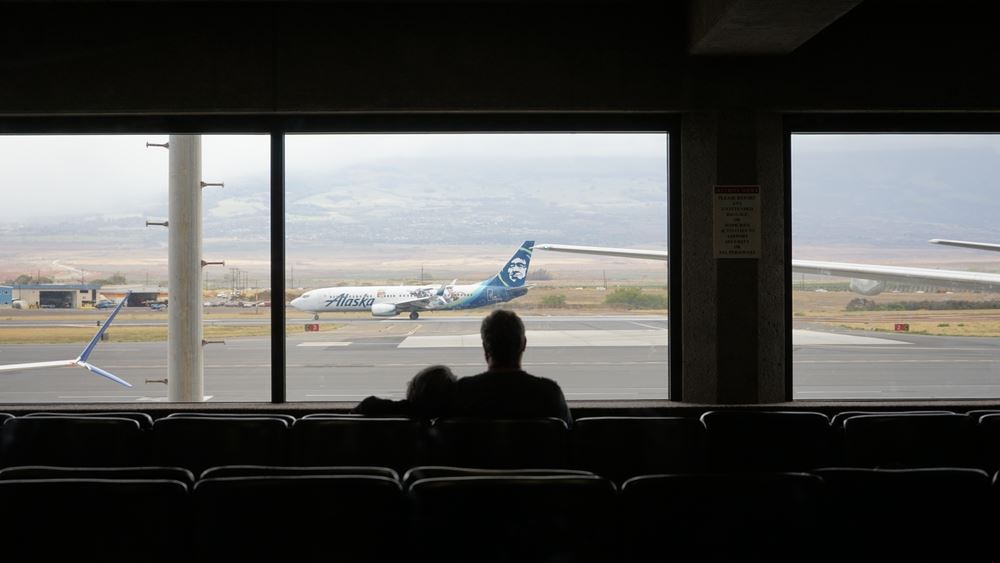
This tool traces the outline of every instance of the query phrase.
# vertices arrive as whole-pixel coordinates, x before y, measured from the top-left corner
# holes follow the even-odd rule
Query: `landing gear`
[[[315,314],[314,315],[313,320],[319,321],[319,314],[317,313]]]
[[[419,313],[415,311],[411,311],[413,312],[410,312],[409,317],[410,320],[417,320],[419,317]]]

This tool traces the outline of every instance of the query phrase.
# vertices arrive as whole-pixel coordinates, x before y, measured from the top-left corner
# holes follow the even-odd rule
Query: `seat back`
[[[902,411],[842,411],[832,415],[830,423],[832,428],[836,430],[842,430],[846,420],[853,417],[868,415],[890,415],[913,414],[936,415],[944,414],[949,415],[956,414],[955,412],[947,410],[906,410]]]
[[[468,476],[420,479],[412,483],[408,492],[413,516],[410,538],[416,561],[443,563],[476,561],[483,563],[518,561],[527,563],[549,561],[571,562],[608,561],[612,555],[617,536],[614,521],[615,487],[609,480],[595,476]]]
[[[766,562],[799,562],[805,553],[816,554],[822,523],[822,480],[814,475],[803,473],[714,473],[642,476],[625,481],[621,493],[621,515],[623,532],[621,560],[630,562],[675,561],[688,563],[733,561]]]
[[[52,417],[56,416],[75,417],[126,418],[134,420],[139,423],[140,427],[144,430],[148,430],[152,428],[153,420],[152,416],[148,413],[133,411],[109,411],[107,412],[86,412],[82,413],[72,412],[33,412],[21,416],[24,417]]]
[[[580,470],[560,469],[494,469],[468,468],[445,466],[420,466],[409,469],[404,475],[402,481],[404,490],[408,490],[412,483],[423,479],[447,477],[480,476],[595,476],[592,472]]]
[[[957,467],[978,467],[980,463],[975,441],[975,424],[968,416],[957,414],[913,414],[860,415],[847,418],[844,422],[843,438],[844,442],[844,465],[852,467],[885,468]]]
[[[389,467],[401,474],[410,467],[419,464],[422,459],[422,426],[418,421],[405,418],[332,417],[328,418],[304,418],[297,421],[291,428],[289,464],[303,466],[336,466],[341,465]]]
[[[33,465],[71,466],[135,466],[147,464],[148,454],[146,435],[136,420],[114,417],[37,416],[33,417],[17,417],[7,420],[0,428],[0,463],[4,466]]]
[[[700,472],[704,467],[704,426],[698,419],[674,417],[594,417],[577,419],[572,430],[572,466],[579,469],[591,471],[620,483],[634,476],[650,474]]]
[[[569,468],[568,449],[569,433],[565,422],[559,418],[508,419],[440,418],[434,421],[429,431],[430,451],[430,464],[437,465],[484,468]]]
[[[180,525],[188,520],[185,514],[188,490],[186,485],[178,481],[153,479],[101,479],[72,478],[68,479],[26,479],[0,480],[0,504],[12,517],[4,518],[3,541],[4,561],[12,563],[44,561],[75,561],[101,563],[109,561],[158,562],[181,561],[189,552],[184,540],[190,533]]]
[[[120,480],[125,479],[168,480],[177,481],[189,486],[193,485],[195,479],[192,473],[186,469],[179,467],[146,466],[126,467],[72,467],[50,466],[18,466],[0,469],[0,480],[23,479],[105,479]]]
[[[270,476],[212,478],[200,480],[194,489],[197,553],[206,561],[275,561],[318,562],[341,561],[349,563],[399,561],[398,549],[404,545],[402,494],[398,481],[380,476],[312,475],[272,475]]]
[[[225,413],[203,412],[177,412],[168,414],[166,418],[267,418],[271,418],[283,420],[290,426],[297,420],[294,415],[282,413],[270,413],[266,412],[260,413]]]
[[[153,457],[155,464],[184,467],[198,475],[209,467],[225,465],[282,465],[286,463],[287,422],[277,418],[220,417],[169,417],[156,420],[153,429]]]
[[[703,414],[701,420],[706,427],[708,470],[717,472],[740,471],[769,472],[788,472],[807,471],[813,468],[828,465],[832,457],[829,420],[823,413],[808,412],[727,411],[710,411]]]
[[[857,561],[862,553],[864,561],[883,561],[889,563],[945,561],[957,563],[986,562],[990,560],[987,541],[992,531],[989,515],[990,499],[990,478],[981,470],[948,468],[885,470],[850,468],[831,468],[817,471],[827,485],[828,512],[827,533],[837,540],[824,543],[832,561]]]
[[[202,472],[200,479],[232,477],[282,476],[309,475],[356,475],[379,476],[399,481],[399,476],[393,469],[385,467],[363,466],[334,466],[330,467],[318,466],[270,466],[248,465],[229,465],[209,468]]]

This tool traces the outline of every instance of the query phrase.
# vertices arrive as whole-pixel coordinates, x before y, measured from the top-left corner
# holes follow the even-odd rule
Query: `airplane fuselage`
[[[423,295],[432,295],[439,290],[438,286],[424,285],[409,285],[405,286],[374,286],[330,287],[311,290],[299,298],[293,300],[292,305],[299,310],[313,313],[371,311],[377,310],[376,304],[392,304]],[[526,294],[529,288],[516,286],[512,288],[492,286],[483,282],[475,284],[457,285],[448,286],[448,291],[442,295],[432,297],[424,310],[456,310],[476,308],[509,301]]]

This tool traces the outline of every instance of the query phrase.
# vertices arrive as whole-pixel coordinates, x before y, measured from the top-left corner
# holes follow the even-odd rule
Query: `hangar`
[[[11,286],[13,300],[23,302],[25,308],[59,309],[64,308],[76,309],[88,304],[92,304],[96,301],[99,286],[83,284],[25,284]]]

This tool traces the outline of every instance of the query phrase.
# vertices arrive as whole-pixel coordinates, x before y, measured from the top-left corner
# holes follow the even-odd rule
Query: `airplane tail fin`
[[[524,286],[526,280],[534,242],[529,240],[524,242],[517,250],[500,271],[489,281],[487,285],[514,288]]]
[[[116,316],[125,305],[131,292],[127,292],[120,302],[113,310],[101,327],[90,341],[85,347],[80,355],[75,361],[76,364],[87,369],[91,372],[109,379],[127,387],[132,387],[132,385],[118,377],[88,362],[89,357]]]

